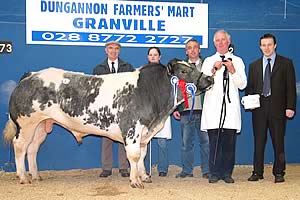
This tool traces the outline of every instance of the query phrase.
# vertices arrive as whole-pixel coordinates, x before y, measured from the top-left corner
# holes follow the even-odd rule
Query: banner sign
[[[114,40],[119,42],[124,46],[147,47],[152,46],[182,48],[188,40],[193,38],[198,40],[202,48],[208,48],[208,4],[200,3],[184,3],[137,1],[95,0],[73,0],[69,1],[65,0],[58,1],[48,0],[26,0],[26,38],[27,44],[67,45],[81,45],[104,46],[106,42]]]

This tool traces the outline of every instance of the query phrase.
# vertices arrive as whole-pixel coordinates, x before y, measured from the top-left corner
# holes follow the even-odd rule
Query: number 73
[[[12,43],[7,41],[0,41],[0,53],[12,53]]]

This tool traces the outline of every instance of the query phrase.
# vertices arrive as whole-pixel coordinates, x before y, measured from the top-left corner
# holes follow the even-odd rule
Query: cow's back
[[[11,118],[16,122],[19,117],[29,117],[33,114],[39,113],[45,118],[52,118],[62,124],[74,119],[81,123],[88,125],[98,126],[98,128],[108,128],[101,126],[101,115],[99,112],[106,112],[107,108],[114,109],[115,115],[117,112],[117,105],[113,105],[113,102],[124,103],[124,98],[119,97],[130,96],[128,89],[136,86],[136,82],[139,72],[134,72],[104,75],[88,75],[81,73],[72,72],[54,68],[49,68],[37,72],[33,72],[22,79],[11,95],[10,104],[10,110]]]

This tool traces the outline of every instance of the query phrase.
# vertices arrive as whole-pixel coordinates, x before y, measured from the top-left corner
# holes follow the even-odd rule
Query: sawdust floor
[[[260,200],[264,199],[269,200],[300,200],[300,165],[288,165],[286,172],[286,182],[278,184],[274,184],[271,166],[265,166],[265,179],[257,182],[248,182],[247,180],[252,170],[251,166],[236,166],[232,177],[236,180],[234,184],[227,184],[221,181],[215,184],[209,184],[207,179],[201,178],[199,166],[194,169],[194,178],[177,179],[175,176],[181,169],[177,166],[170,166],[168,177],[158,177],[157,172],[154,167],[152,174],[152,183],[145,184],[145,189],[136,189],[129,187],[129,178],[123,178],[118,176],[118,171],[114,169],[113,176],[106,178],[98,178],[101,169],[78,170],[56,171],[42,171],[41,174],[43,181],[31,184],[19,185],[15,173],[9,172],[0,172],[0,200],[53,200],[92,200],[103,199],[108,200],[112,199],[141,200],[147,199],[152,200],[158,199],[169,200],[187,200],[191,199],[204,200],[233,200],[237,199],[242,200]]]

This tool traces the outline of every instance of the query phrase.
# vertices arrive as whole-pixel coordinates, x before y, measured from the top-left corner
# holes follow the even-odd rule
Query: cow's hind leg
[[[29,169],[29,175],[30,173],[32,177],[32,181],[41,180],[42,180],[41,176],[39,174],[37,166],[37,155],[40,145],[45,139],[47,135],[47,133],[51,131],[52,129],[52,122],[51,124],[47,123],[50,121],[44,120],[38,125],[35,131],[35,133],[32,141],[29,145],[27,151],[27,157]]]
[[[146,172],[144,164],[144,160],[146,156],[147,152],[147,144],[143,145],[142,143],[140,147],[141,149],[141,153],[140,158],[138,162],[138,173],[141,178],[142,182],[151,183],[152,183],[151,177],[150,176],[146,174]]]
[[[34,133],[35,127],[37,126],[33,126],[31,123],[30,126],[21,126],[20,132],[18,138],[14,138],[13,142],[14,146],[15,158],[17,175],[20,179],[20,184],[23,184],[30,183],[26,176],[25,160],[25,156],[27,151],[27,149],[32,140]]]

